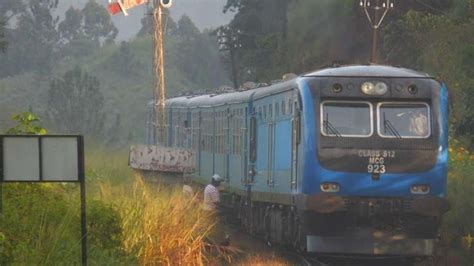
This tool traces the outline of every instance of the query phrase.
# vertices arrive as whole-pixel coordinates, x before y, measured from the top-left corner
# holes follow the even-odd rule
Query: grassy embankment
[[[203,265],[216,256],[205,253],[204,240],[214,226],[213,218],[203,215],[196,201],[183,197],[180,190],[144,184],[139,177],[134,177],[126,165],[127,153],[88,152],[86,159],[87,171],[88,258],[90,265],[170,264]],[[3,213],[0,217],[0,265],[11,264],[34,265],[80,264],[80,231],[79,190],[77,186],[72,184],[4,184],[4,191]]]

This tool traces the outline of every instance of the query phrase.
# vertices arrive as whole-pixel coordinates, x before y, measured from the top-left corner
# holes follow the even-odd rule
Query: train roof
[[[389,66],[385,65],[349,65],[339,67],[327,68],[304,74],[303,77],[380,77],[413,78],[434,78],[428,74],[405,68]]]
[[[246,102],[251,97],[257,99],[268,95],[275,94],[289,90],[296,87],[296,82],[297,78],[267,86],[249,90],[218,94],[209,94],[193,96],[186,96],[178,97],[167,100],[167,106],[170,107],[212,107],[221,105]],[[299,77],[383,77],[406,78],[433,78],[428,74],[405,68],[382,65],[350,65],[346,66],[327,68],[304,74]]]
[[[254,100],[268,95],[275,94],[289,90],[296,87],[296,79],[292,79],[292,80],[281,82],[270,86],[262,87],[245,91],[239,91],[229,93],[217,94],[210,94],[195,96],[185,96],[174,98],[167,100],[167,106],[172,107],[177,107],[181,106],[186,107],[194,107],[198,106],[203,107],[207,107],[246,102],[247,102],[252,96]]]

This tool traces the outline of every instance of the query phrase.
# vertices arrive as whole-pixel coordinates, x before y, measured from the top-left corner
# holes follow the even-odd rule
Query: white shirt
[[[217,204],[220,200],[220,196],[219,191],[216,187],[211,184],[210,184],[208,185],[207,185],[204,191],[204,196],[203,209],[206,211],[212,211],[216,209],[217,208]]]

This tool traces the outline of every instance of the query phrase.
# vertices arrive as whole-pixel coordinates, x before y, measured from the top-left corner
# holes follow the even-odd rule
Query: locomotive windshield
[[[321,121],[324,121],[321,125],[321,131],[323,135],[334,137],[366,137],[371,136],[373,132],[371,115],[372,113],[372,105],[367,102],[330,101],[326,101],[321,104]]]
[[[378,106],[378,131],[380,136],[391,138],[427,138],[431,135],[430,128],[430,117],[429,106],[424,103],[380,103]]]

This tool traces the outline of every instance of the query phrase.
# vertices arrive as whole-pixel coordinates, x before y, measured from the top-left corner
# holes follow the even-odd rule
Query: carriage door
[[[230,108],[225,109],[225,115],[223,119],[226,119],[223,121],[224,131],[223,142],[224,148],[223,146],[224,156],[224,172],[225,177],[224,177],[227,182],[229,182],[230,174],[230,148],[231,150],[230,141],[230,133],[231,135],[230,126],[230,120],[231,116],[230,112]]]
[[[298,166],[298,146],[300,142],[301,126],[301,120],[298,101],[296,97],[289,100],[289,109],[292,113],[292,145],[291,150],[292,148],[291,157],[291,177],[290,186],[293,190],[297,188]]]
[[[239,142],[240,147],[238,147],[238,152],[240,156],[241,160],[241,179],[243,183],[251,183],[249,179],[248,178],[248,161],[247,163],[248,152],[247,147],[248,145],[247,140],[248,142],[247,133],[247,125],[246,127],[248,112],[248,107],[246,107],[244,113],[240,113],[241,116],[239,118],[237,123],[237,127],[240,131],[238,136]]]
[[[273,103],[268,104],[267,122],[268,120],[268,144],[267,149],[268,149],[267,176],[267,182],[268,186],[272,187],[275,185],[274,174],[274,158],[275,146],[274,148],[275,142],[275,127],[274,116]]]

